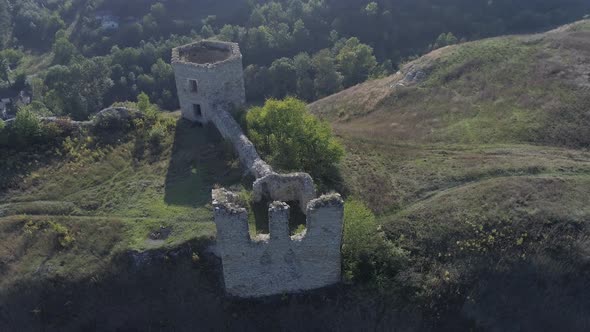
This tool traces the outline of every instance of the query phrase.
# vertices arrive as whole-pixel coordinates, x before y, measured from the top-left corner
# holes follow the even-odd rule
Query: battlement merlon
[[[306,210],[306,234],[298,239],[302,241],[312,240],[316,238],[330,238],[340,242],[342,237],[344,208],[344,202],[339,194],[329,194],[313,200],[308,203]],[[212,193],[215,218],[218,231],[218,241],[237,241],[245,243],[250,241],[248,218],[248,211],[240,205],[238,195],[225,189],[214,189]],[[290,241],[289,225],[290,209],[289,205],[283,202],[275,201],[268,206],[270,241]]]
[[[336,241],[340,244],[342,239],[344,212],[344,202],[340,194],[329,194],[313,200],[308,203],[306,215],[307,217],[307,228],[306,239],[313,241],[316,239]]]
[[[245,245],[250,242],[248,219],[248,212],[246,209],[239,205],[239,198],[237,194],[224,189],[214,189],[212,192],[214,213],[214,217],[217,227],[217,237],[220,243],[224,243],[231,242],[236,244],[241,243]]]
[[[269,221],[270,241],[275,242],[283,242],[290,241],[289,220],[290,213],[290,208],[288,204],[281,202],[276,201],[270,204],[268,216],[269,216]]]

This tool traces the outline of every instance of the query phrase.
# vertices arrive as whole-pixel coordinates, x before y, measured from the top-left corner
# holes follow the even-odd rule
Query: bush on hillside
[[[23,107],[18,110],[12,129],[18,143],[22,145],[27,145],[32,143],[40,137],[42,132],[41,129],[41,124],[40,120],[37,115],[33,113],[29,107]]]
[[[246,123],[248,135],[256,146],[258,150],[271,164],[280,169],[292,171],[305,171],[317,178],[322,178],[328,176],[334,164],[340,161],[344,154],[344,150],[341,144],[335,139],[328,123],[321,121],[309,112],[306,105],[303,101],[293,98],[289,98],[282,100],[269,99],[262,107],[253,108],[246,114]]]
[[[152,148],[157,149],[156,150],[160,148],[163,140],[164,140],[166,136],[167,130],[166,126],[158,122],[153,126],[149,129],[147,136],[148,141],[152,147]]]
[[[358,200],[353,199],[346,202],[344,214],[344,242],[342,250],[343,256],[343,269],[346,280],[354,282],[365,283],[383,288],[389,287],[399,271],[407,264],[409,254],[386,238],[385,234],[381,231],[374,214],[364,203]]]
[[[0,120],[0,146],[5,145],[8,143],[8,131],[6,130],[6,126],[5,122],[1,119]]]

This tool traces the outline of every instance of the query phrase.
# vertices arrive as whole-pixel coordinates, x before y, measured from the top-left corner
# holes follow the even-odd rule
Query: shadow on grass
[[[211,201],[211,190],[215,185],[229,186],[240,182],[243,173],[239,165],[235,163],[231,152],[217,130],[211,126],[201,127],[182,119],[177,122],[170,163],[165,183],[165,202],[172,205],[193,206],[203,206]]]

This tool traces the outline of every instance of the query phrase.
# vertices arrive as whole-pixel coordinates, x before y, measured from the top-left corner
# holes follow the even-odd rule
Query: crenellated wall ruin
[[[289,235],[289,207],[286,203],[274,202],[269,205],[269,222],[270,234],[251,239],[249,234],[248,213],[246,209],[232,201],[231,194],[223,189],[213,191],[214,214],[218,232],[217,239],[223,264],[223,269],[226,291],[231,295],[243,297],[256,297],[315,289],[340,282],[341,273],[341,256],[340,252],[342,235],[343,202],[340,196],[336,194],[320,197],[309,202],[306,209],[307,222],[305,233],[293,236]]]

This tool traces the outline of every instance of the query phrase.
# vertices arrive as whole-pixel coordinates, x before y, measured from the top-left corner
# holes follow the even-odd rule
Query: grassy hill
[[[585,301],[589,267],[587,238],[590,234],[590,27],[590,21],[582,21],[543,34],[495,38],[442,48],[407,64],[394,76],[365,83],[310,105],[314,113],[331,122],[347,149],[347,156],[340,166],[344,184],[352,195],[362,198],[376,213],[388,237],[410,254],[411,267],[397,275],[397,282],[430,300],[430,310],[443,312],[453,305],[483,328],[514,329],[507,321],[518,322],[523,329],[583,329],[589,326],[584,317],[590,308]]]

